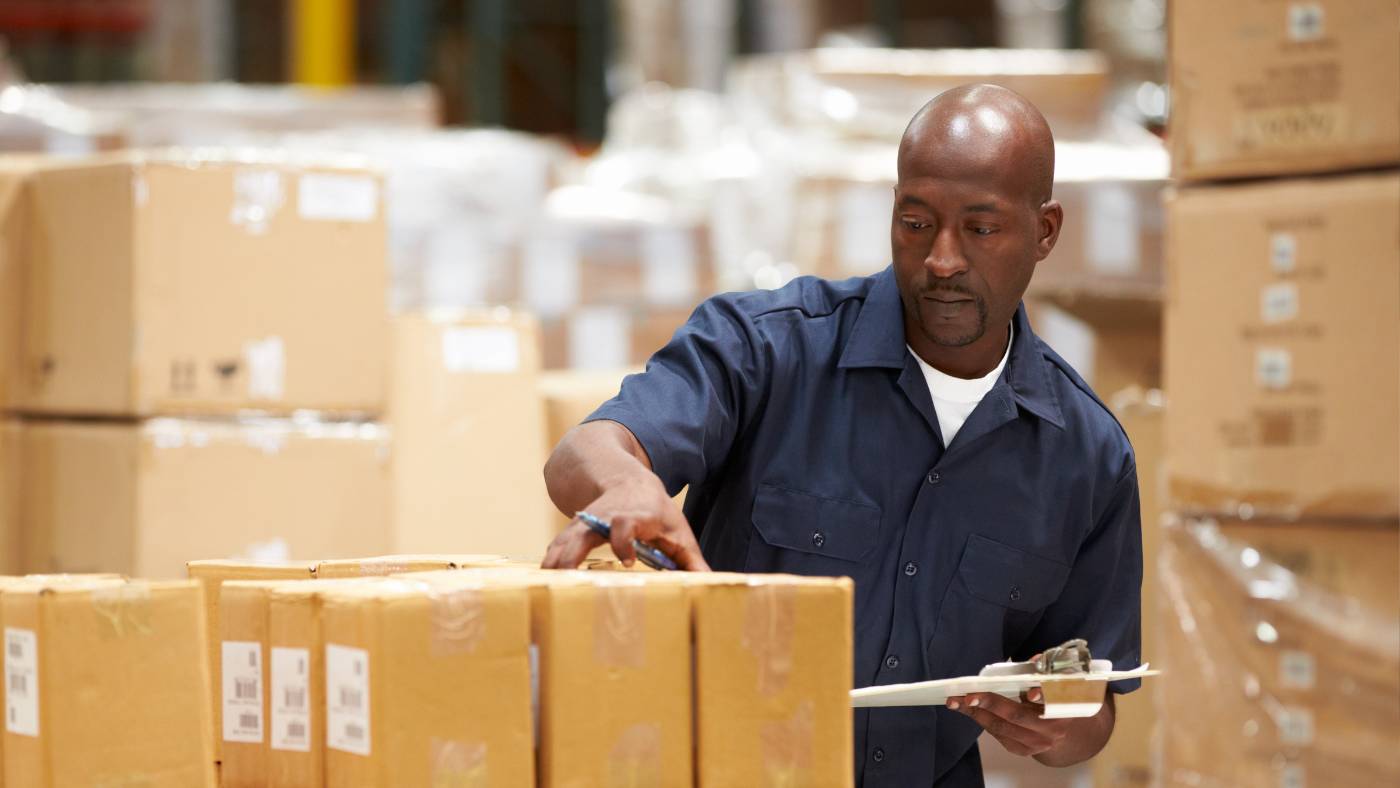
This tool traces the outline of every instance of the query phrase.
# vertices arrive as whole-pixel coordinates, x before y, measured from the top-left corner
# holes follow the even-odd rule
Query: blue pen
[[[659,570],[678,570],[678,565],[668,556],[660,550],[637,539],[633,539],[633,546],[636,551],[638,559],[647,566]],[[609,523],[590,513],[581,511],[576,513],[576,518],[580,520],[603,539],[610,542],[611,538],[611,528]]]

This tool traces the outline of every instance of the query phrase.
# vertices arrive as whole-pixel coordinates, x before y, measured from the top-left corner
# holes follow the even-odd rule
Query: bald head
[[[932,176],[959,179],[986,179],[989,184],[1022,194],[1035,206],[1050,200],[1054,173],[1054,143],[1050,128],[1041,113],[1025,98],[1006,88],[984,84],[962,86],[943,92],[923,106],[912,119],[901,140],[898,156],[898,175],[901,182],[910,177]]]

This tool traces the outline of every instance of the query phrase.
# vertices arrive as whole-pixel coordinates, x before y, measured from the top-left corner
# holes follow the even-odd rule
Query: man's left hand
[[[1026,701],[1018,702],[994,693],[978,693],[948,698],[946,707],[970,717],[1014,755],[1031,756],[1048,765],[1061,766],[1076,763],[1091,757],[1105,744],[1113,728],[1113,709],[1111,698],[1106,698],[1104,707],[1095,717],[1076,719],[1042,719],[1043,708],[1041,690],[1033,687],[1026,695]]]

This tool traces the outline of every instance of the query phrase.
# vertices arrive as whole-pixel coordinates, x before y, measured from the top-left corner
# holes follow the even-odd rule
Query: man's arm
[[[653,545],[674,558],[683,570],[708,570],[690,527],[653,471],[647,453],[631,431],[617,422],[601,420],[582,424],[567,434],[545,464],[544,475],[549,495],[560,511],[569,514],[585,510],[609,522],[612,529],[611,547],[616,555],[628,566],[635,560],[634,537]],[[603,539],[581,522],[574,521],[550,545],[542,565],[547,568],[572,568],[578,566],[590,551],[603,543]]]
[[[1102,710],[1092,718],[1040,720],[1043,710],[1041,692],[1038,688],[1027,693],[1027,702],[1018,702],[994,693],[978,693],[958,698],[948,698],[947,707],[969,716],[1014,755],[1031,756],[1044,765],[1055,767],[1069,766],[1085,761],[1097,754],[1109,740],[1115,724],[1115,707],[1112,693],[1107,693]]]

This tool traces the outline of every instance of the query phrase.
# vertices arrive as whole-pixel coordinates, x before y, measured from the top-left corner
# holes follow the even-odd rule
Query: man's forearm
[[[1097,754],[1107,743],[1115,726],[1116,714],[1113,694],[1109,692],[1099,713],[1092,717],[1073,721],[1069,731],[1057,746],[1050,750],[1034,756],[1042,764],[1054,767],[1062,767],[1074,765],[1087,760]]]
[[[570,516],[586,507],[611,486],[639,478],[639,474],[650,474],[650,463],[645,452],[630,431],[615,422],[597,421],[582,425],[570,431],[551,454],[544,468],[546,486],[551,499],[560,511]]]

